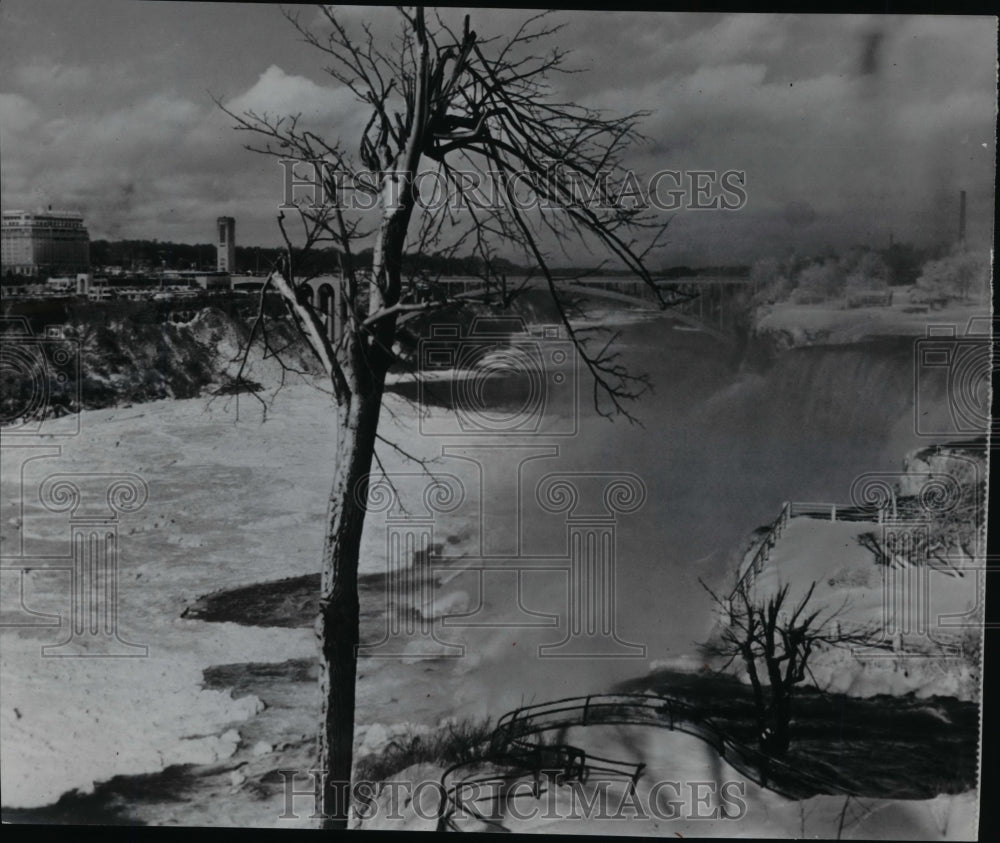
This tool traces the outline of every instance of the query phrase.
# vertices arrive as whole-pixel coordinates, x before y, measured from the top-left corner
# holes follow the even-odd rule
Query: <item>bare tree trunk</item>
[[[774,732],[772,742],[771,755],[777,758],[783,758],[787,754],[790,744],[790,728],[792,693],[791,689],[782,689],[775,700],[774,704],[773,725]]]
[[[743,652],[743,657],[751,682],[753,694],[758,743],[762,750],[767,721],[768,708],[752,650],[746,648]]]
[[[391,348],[396,318],[391,313],[371,326],[371,346],[364,335],[351,337],[348,368],[354,392],[339,408],[335,475],[330,497],[323,563],[320,613],[316,628],[322,654],[320,688],[324,707],[320,740],[320,768],[323,772],[323,829],[347,829],[350,802],[359,626],[358,564],[365,516],[371,467],[374,455],[386,373],[392,357]],[[374,251],[369,310],[373,314],[398,300],[400,285],[400,264],[409,218],[412,212],[409,177],[404,175],[401,205],[384,214]]]
[[[330,495],[322,572],[320,612],[316,629],[322,653],[320,684],[323,709],[318,762],[323,775],[322,798],[323,828],[347,829],[353,747],[357,654],[359,634],[358,564],[368,490],[368,477],[371,467],[382,400],[382,382],[381,378],[367,394],[355,393],[338,414],[335,476]]]
[[[770,688],[771,699],[766,718],[766,731],[761,741],[761,750],[773,758],[783,758],[787,753],[790,743],[791,698],[792,694],[792,689],[779,684]]]

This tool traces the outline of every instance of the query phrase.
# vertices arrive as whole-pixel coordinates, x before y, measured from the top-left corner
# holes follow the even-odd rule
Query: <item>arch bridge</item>
[[[326,275],[307,280],[299,288],[299,296],[300,302],[307,305],[317,313],[330,341],[335,342],[339,340],[339,326],[343,324],[346,314],[342,291],[340,276]]]
[[[690,298],[669,309],[669,314],[678,321],[730,344],[735,340],[734,331],[738,323],[739,312],[746,307],[746,298],[756,293],[756,285],[746,277],[727,275],[703,275],[657,280],[657,287],[668,301],[672,293]],[[660,307],[657,295],[644,281],[628,277],[556,279],[561,291],[636,307]],[[337,332],[345,313],[340,278],[327,275],[308,280],[300,287],[300,300],[316,310],[331,342],[339,339]],[[472,296],[484,286],[481,279],[470,277],[444,277],[435,282],[450,297]],[[528,284],[529,289],[545,289],[544,279],[535,279]]]

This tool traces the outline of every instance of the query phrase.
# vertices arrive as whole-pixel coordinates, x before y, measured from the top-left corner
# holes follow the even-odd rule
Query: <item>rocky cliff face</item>
[[[0,416],[4,424],[17,424],[19,419],[71,413],[83,410],[169,398],[184,398],[256,388],[257,383],[278,384],[282,365],[266,351],[259,337],[252,343],[240,386],[235,381],[250,332],[247,318],[209,306],[193,312],[187,322],[137,318],[135,313],[111,314],[98,319],[65,314],[65,321],[45,325],[45,335],[22,338],[23,333],[4,334],[3,394],[0,400]],[[306,372],[318,371],[307,350],[295,336],[288,320],[275,320],[267,327],[270,346],[282,349],[281,358],[289,367]]]
[[[3,307],[4,348],[0,402],[0,424],[11,425],[23,420],[168,398],[184,399],[204,395],[270,388],[302,375],[308,378],[322,373],[316,359],[280,307],[270,308],[266,326],[268,346],[279,351],[278,358],[265,348],[258,331],[238,385],[236,381],[257,303],[229,303],[226,310],[216,306],[152,301],[116,303],[112,306],[56,301],[17,303]],[[454,323],[468,334],[476,317],[493,315],[491,307],[468,304],[419,317],[408,322],[396,351],[404,358],[414,355],[422,335],[426,335],[432,323]],[[518,297],[504,315],[518,316],[528,323],[557,323],[560,317],[545,292],[529,291]]]

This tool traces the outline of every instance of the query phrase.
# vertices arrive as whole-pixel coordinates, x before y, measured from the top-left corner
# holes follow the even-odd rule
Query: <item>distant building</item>
[[[112,298],[112,293],[107,277],[96,277],[89,273],[78,273],[74,276],[50,276],[47,280],[45,287],[48,291],[86,297],[93,301]]]
[[[45,289],[58,293],[68,293],[76,290],[77,284],[75,277],[69,276],[50,276],[46,282]]]
[[[218,217],[217,222],[217,271],[221,273],[231,273],[235,271],[235,219],[231,217]]]
[[[176,272],[176,277],[184,281],[190,286],[196,286],[204,290],[209,291],[232,290],[231,275],[226,272],[215,272],[194,270]]]
[[[0,271],[5,276],[9,274],[30,277],[45,277],[89,271],[90,266],[89,253],[89,236],[80,213],[69,211],[55,211],[51,209],[33,213],[20,210],[3,211],[0,226]]]
[[[77,295],[85,295],[90,301],[101,301],[113,298],[113,294],[107,278],[95,278],[87,274],[82,274],[77,276]]]
[[[265,283],[265,279],[256,276],[248,275],[235,276],[231,280],[231,288],[235,291],[242,291],[250,293],[255,292],[259,292],[263,287]]]

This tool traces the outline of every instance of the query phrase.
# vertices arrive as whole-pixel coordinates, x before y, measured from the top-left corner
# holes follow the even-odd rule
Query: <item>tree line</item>
[[[211,270],[216,266],[216,246],[211,243],[180,243],[155,239],[93,240],[90,245],[90,259],[92,267],[118,267],[134,271],[157,269],[185,270],[194,269]],[[414,254],[403,255],[403,271],[446,276],[481,276],[488,273],[486,263],[480,255]],[[266,275],[287,251],[285,247],[236,246],[236,272]],[[306,274],[322,275],[339,273],[343,258],[342,252],[335,247],[315,248],[308,250],[293,248],[293,256]],[[673,279],[707,275],[746,276],[750,273],[749,265],[722,265],[714,266],[664,265],[657,274],[662,279]],[[513,275],[537,274],[537,268],[522,266],[502,257],[490,256],[488,270]],[[634,274],[632,269],[596,268],[584,266],[568,266],[560,269],[558,273],[572,276],[599,273],[608,276],[628,276]],[[368,247],[352,255],[353,265],[358,268],[371,270],[373,249]]]
[[[216,265],[216,246],[210,243],[179,243],[154,239],[130,239],[113,241],[101,239],[90,243],[90,258],[92,267],[119,267],[134,271],[157,269],[185,270],[194,269],[214,269]],[[459,256],[433,254],[405,254],[402,261],[406,270],[436,275],[482,275],[485,270],[484,260],[478,255]],[[236,273],[267,274],[288,251],[285,247],[236,246]],[[303,273],[317,275],[338,273],[342,265],[343,253],[334,247],[293,250],[293,256]],[[528,274],[528,270],[504,258],[493,256],[491,260],[491,269],[496,272]],[[373,250],[370,246],[352,255],[353,267],[371,270]]]
[[[793,254],[783,259],[765,258],[754,262],[749,275],[756,283],[758,303],[772,303],[789,300],[803,304],[820,302],[898,287],[913,287],[923,297],[968,299],[988,288],[990,269],[989,256],[961,246],[936,245],[920,247],[907,243],[896,243],[884,249],[856,246],[841,251],[809,256]]]

